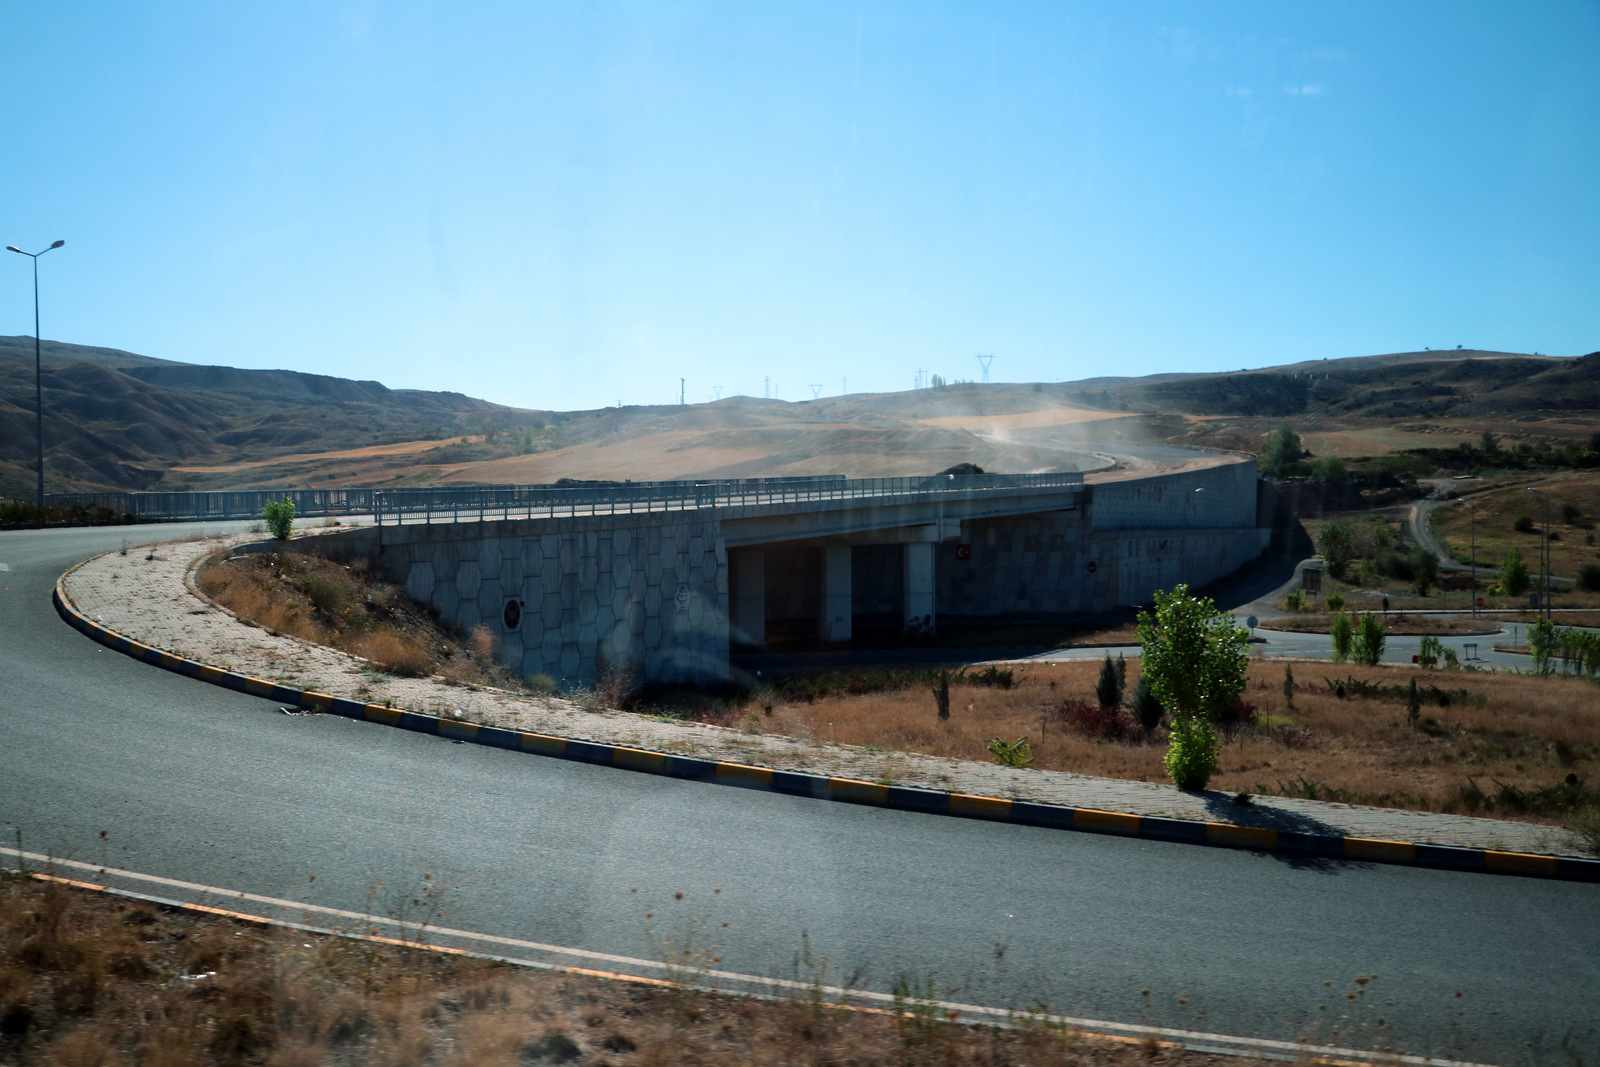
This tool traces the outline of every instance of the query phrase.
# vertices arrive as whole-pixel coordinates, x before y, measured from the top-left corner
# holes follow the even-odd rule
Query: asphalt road
[[[996,825],[743,792],[513,754],[330,717],[286,717],[272,704],[166,673],[104,650],[61,623],[49,603],[50,586],[64,568],[131,535],[127,528],[0,533],[0,829],[30,849],[166,878],[358,912],[396,912],[426,871],[444,890],[442,922],[454,928],[546,944],[550,959],[595,965],[562,950],[647,959],[685,933],[690,915],[719,968],[751,975],[794,977],[803,934],[828,965],[828,979],[888,992],[900,977],[949,999],[995,1006],[1045,1005],[1076,1016],[1262,1038],[1329,1042],[1502,1063],[1600,1059],[1600,886],[1369,865],[1296,861],[1240,852]],[[1355,1001],[1355,976],[1379,975]]]

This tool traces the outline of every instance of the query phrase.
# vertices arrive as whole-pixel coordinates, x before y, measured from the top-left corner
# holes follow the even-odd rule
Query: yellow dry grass
[[[1570,773],[1585,779],[1600,763],[1600,687],[1581,679],[1301,662],[1293,664],[1296,683],[1292,706],[1285,700],[1283,662],[1253,661],[1244,698],[1253,707],[1257,723],[1229,736],[1212,788],[1232,791],[1303,793],[1307,782],[1320,786],[1318,795],[1417,810],[1448,811],[1476,810],[1462,796],[1471,781],[1491,792],[1499,781],[1528,791],[1557,785]],[[848,745],[989,762],[988,739],[1028,737],[1036,768],[1142,781],[1166,782],[1164,733],[1118,741],[1092,739],[1064,726],[1055,711],[1067,699],[1093,702],[1099,662],[1018,665],[1018,682],[1012,690],[952,685],[950,720],[938,720],[933,695],[923,685],[896,692],[789,702],[763,694],[728,715],[732,722],[753,714],[767,732]],[[1412,677],[1458,696],[1448,707],[1425,704],[1418,729],[1408,724],[1404,697],[1339,699],[1326,680],[1349,677],[1385,685],[1406,685]],[[1138,660],[1128,659],[1127,692],[1131,694],[1139,676]],[[1537,815],[1518,814],[1533,821],[1554,821]]]

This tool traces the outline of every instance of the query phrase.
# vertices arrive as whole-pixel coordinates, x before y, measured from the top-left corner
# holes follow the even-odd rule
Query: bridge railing
[[[343,489],[257,490],[214,492],[121,492],[47,495],[47,504],[108,510],[120,515],[130,515],[137,521],[185,521],[260,518],[265,503],[286,498],[293,502],[297,516],[367,515],[373,511],[373,488],[347,488]]]
[[[1078,487],[1083,484],[1080,472],[1015,475],[946,475],[852,479],[841,476],[818,476],[637,482],[577,482],[539,485],[453,486],[382,489],[367,488],[193,492],[51,494],[48,503],[96,509],[102,508],[146,522],[260,518],[266,502],[289,498],[297,515],[308,517],[371,515],[382,524],[474,521],[533,517],[588,516],[668,510],[690,510],[861,498],[886,499],[916,495]]]
[[[940,475],[894,478],[805,477],[487,487],[436,487],[375,490],[373,514],[379,524],[479,521],[494,519],[593,516],[669,510],[694,510],[854,499],[880,499],[955,493],[962,494],[1025,489],[1076,488],[1084,484],[1080,472],[1010,475]]]

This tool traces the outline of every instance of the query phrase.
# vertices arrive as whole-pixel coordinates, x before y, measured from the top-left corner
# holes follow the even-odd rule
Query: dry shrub
[[[215,917],[163,911],[137,925],[162,973],[182,971],[188,959],[221,957],[224,970],[202,982],[129,981],[111,975],[91,1015],[68,1017],[42,1006],[36,1026],[0,1037],[0,1060],[21,1067],[189,1067],[196,1064],[252,1063],[273,1067],[312,1067],[319,1064],[474,1067],[522,1063],[598,1063],[724,1067],[822,1062],[847,1067],[894,1063],[1015,1063],[1130,1067],[1147,1061],[1143,1050],[1126,1044],[1093,1042],[1041,1025],[1010,1031],[952,1025],[929,1009],[908,1020],[805,1001],[774,1002],[606,981],[590,976],[523,971],[485,962],[291,931],[263,930]],[[58,890],[26,878],[0,880],[0,916],[55,915],[61,941],[91,946],[127,933],[129,907],[111,897],[72,890],[66,905],[43,897]],[[0,994],[17,1003],[19,982],[42,1005],[62,972],[23,967],[17,960],[18,931],[0,926],[8,934],[0,961]],[[1218,1065],[1221,1058],[1165,1050],[1160,1058],[1171,1067]],[[186,955],[190,941],[211,947]]]
[[[1135,725],[1120,707],[1099,705],[1098,701],[1071,699],[1059,704],[1054,713],[1056,718],[1063,726],[1091,739],[1109,741],[1119,741],[1126,740],[1135,733]]]
[[[426,677],[434,671],[434,660],[430,658],[427,639],[422,634],[398,632],[392,629],[385,628],[354,636],[348,641],[349,651],[368,660],[378,669],[384,672],[404,677]]]

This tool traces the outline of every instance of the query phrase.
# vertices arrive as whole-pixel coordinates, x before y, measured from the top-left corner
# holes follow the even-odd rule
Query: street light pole
[[[47,248],[36,253],[28,253],[13,245],[7,246],[7,250],[29,256],[33,262],[34,301],[35,306],[36,372],[36,456],[37,478],[37,505],[41,510],[45,507],[42,419],[42,371],[37,264],[37,258],[49,251],[64,246],[64,240],[57,240]]]
[[[1475,531],[1475,508],[1470,502],[1467,506],[1469,513],[1471,524],[1471,591],[1469,595],[1471,599],[1471,614],[1475,619],[1478,614],[1477,601]]]
[[[1542,505],[1542,524],[1541,566],[1543,570],[1541,616],[1547,622],[1550,618],[1550,596],[1551,588],[1548,507],[1548,496],[1545,492],[1530,486],[1527,491],[1539,495]]]

